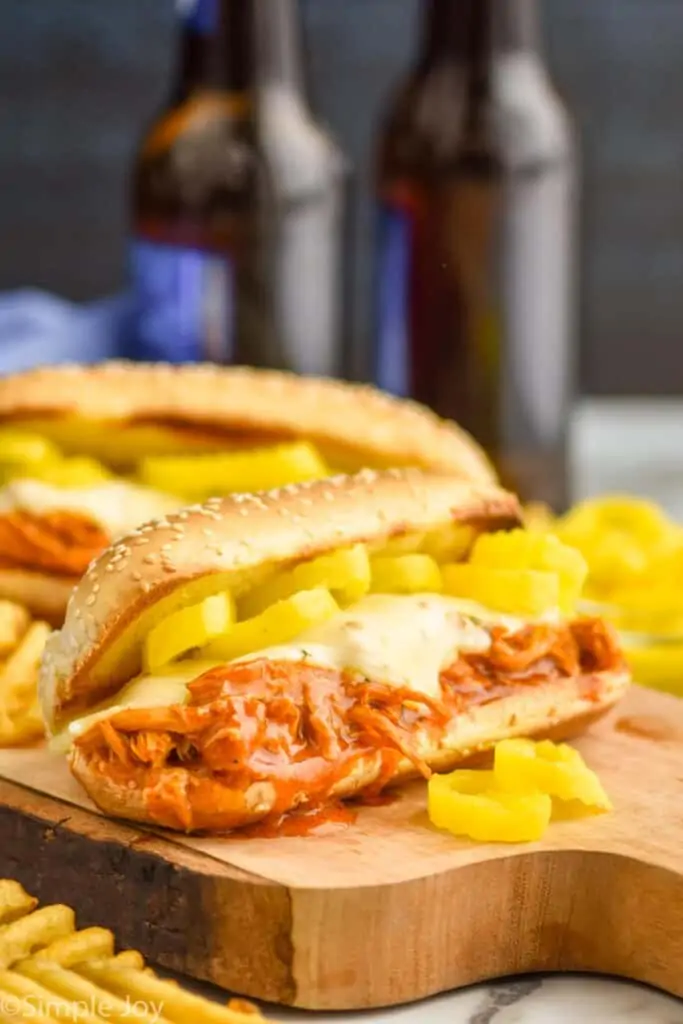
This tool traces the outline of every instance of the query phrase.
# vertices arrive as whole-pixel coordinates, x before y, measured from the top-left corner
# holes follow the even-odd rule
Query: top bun
[[[483,451],[468,434],[454,423],[440,419],[421,405],[391,397],[368,386],[266,370],[198,364],[177,366],[113,361],[92,366],[65,365],[44,367],[0,379],[0,418],[71,416],[100,421],[157,423],[266,438],[308,438],[330,452],[332,465],[344,471],[370,466],[377,468],[406,465],[448,473],[483,482],[495,482],[496,476]]]
[[[40,671],[40,698],[46,720],[52,730],[112,694],[140,670],[142,645],[145,635],[155,623],[178,608],[230,587],[234,593],[264,578],[275,563],[294,561],[358,542],[381,542],[393,536],[445,526],[452,521],[469,522],[491,529],[519,524],[520,510],[516,497],[495,487],[404,469],[343,476],[256,494],[237,494],[183,510],[134,530],[94,561],[71,595],[63,628],[48,639]]]

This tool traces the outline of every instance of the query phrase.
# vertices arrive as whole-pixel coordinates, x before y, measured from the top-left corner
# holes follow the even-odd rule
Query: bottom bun
[[[0,598],[17,602],[27,607],[34,617],[46,620],[52,625],[57,626],[62,625],[68,601],[76,581],[71,577],[62,577],[23,570],[4,569],[0,571]]]
[[[510,737],[562,740],[573,738],[608,711],[621,698],[630,681],[626,672],[604,672],[535,685],[459,714],[447,728],[440,741],[425,738],[421,752],[427,765],[436,772],[446,772],[464,764],[482,762],[495,743]],[[70,754],[70,768],[100,810],[111,816],[184,831],[225,831],[246,826],[268,817],[276,807],[276,785],[266,780],[252,783],[246,788],[233,787],[185,767],[137,768],[134,782],[130,779],[116,781],[107,774],[76,746]],[[342,768],[325,796],[329,798],[362,797],[363,791],[376,784],[383,766],[380,753],[364,755],[347,768]],[[386,785],[391,786],[419,775],[407,758],[399,763]],[[288,809],[303,808],[311,801],[303,789],[293,799]],[[182,813],[177,812],[165,798],[168,793],[183,800]]]

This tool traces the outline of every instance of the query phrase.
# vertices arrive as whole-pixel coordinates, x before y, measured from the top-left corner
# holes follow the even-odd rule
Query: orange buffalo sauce
[[[189,703],[162,708],[122,710],[94,723],[74,744],[104,776],[142,792],[148,815],[158,824],[186,830],[226,830],[265,818],[260,834],[283,833],[282,817],[298,809],[313,810],[315,823],[299,815],[300,831],[292,820],[293,833],[303,834],[337,813],[338,803],[331,802],[338,786],[358,773],[369,799],[376,799],[404,760],[426,778],[432,773],[424,760],[425,744],[438,742],[450,720],[472,707],[505,697],[519,687],[532,687],[560,677],[585,676],[589,687],[591,674],[621,667],[623,661],[610,628],[598,620],[582,620],[562,625],[538,624],[511,633],[502,627],[491,628],[491,645],[487,652],[462,654],[440,674],[440,699],[406,688],[364,679],[352,673],[298,661],[273,661],[262,658],[213,668],[189,684]]]
[[[22,509],[0,514],[0,568],[33,570],[77,577],[84,573],[92,559],[99,555],[110,542],[110,537],[101,527],[88,517],[72,511],[54,511],[37,514]]]

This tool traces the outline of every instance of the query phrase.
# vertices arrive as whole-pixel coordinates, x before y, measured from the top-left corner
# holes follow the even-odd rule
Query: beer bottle
[[[389,111],[379,147],[378,187],[380,208],[375,381],[388,390],[417,399],[469,429],[491,454],[504,482],[527,500],[543,500],[559,510],[565,506],[567,429],[573,377],[575,149],[568,115],[551,85],[541,55],[535,0],[426,0],[422,47],[417,63]]]
[[[275,335],[272,302],[272,232],[277,222],[274,188],[258,143],[256,32],[254,0],[177,0],[182,33],[179,71],[168,106],[147,131],[136,159],[133,175],[133,236],[130,253],[135,311],[131,355],[139,359],[190,362],[202,360],[278,366],[280,357]]]
[[[315,120],[307,99],[304,77],[300,13],[297,0],[256,0],[259,31],[259,59],[261,94],[261,141],[275,183],[281,219],[275,271],[275,307],[284,360],[290,371],[339,377],[345,369],[346,286],[345,259],[348,165],[338,145],[326,129]]]

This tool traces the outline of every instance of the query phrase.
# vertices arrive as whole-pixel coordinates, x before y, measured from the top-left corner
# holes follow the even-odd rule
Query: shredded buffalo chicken
[[[513,633],[493,627],[491,649],[481,654],[463,654],[441,674],[441,698],[435,701],[419,693],[303,662],[275,662],[262,659],[214,668],[189,684],[189,703],[166,708],[124,710],[96,723],[75,742],[78,749],[105,776],[143,791],[150,816],[160,824],[183,829],[224,829],[244,820],[244,792],[255,783],[267,783],[275,796],[268,811],[281,815],[301,803],[316,804],[328,798],[335,783],[347,777],[360,759],[377,758],[376,793],[390,779],[398,763],[407,758],[424,777],[430,775],[422,747],[429,739],[438,743],[448,724],[472,707],[504,697],[520,687],[534,687],[554,679],[581,676],[586,698],[597,695],[599,684],[591,674],[622,668],[622,657],[610,628],[600,621],[586,619],[566,625],[533,625]]]
[[[109,544],[110,538],[99,526],[86,516],[74,512],[64,511],[36,514],[21,510],[0,514],[0,568],[42,571],[76,577],[83,574],[91,561]]]

